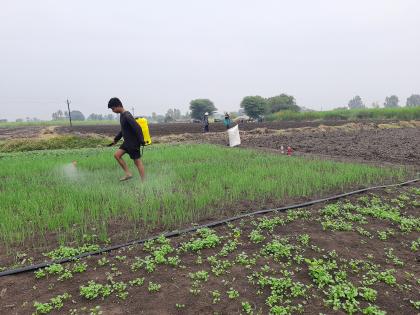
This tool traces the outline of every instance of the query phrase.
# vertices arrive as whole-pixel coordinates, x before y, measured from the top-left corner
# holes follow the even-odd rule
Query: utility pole
[[[69,115],[70,127],[72,127],[72,121],[71,117],[70,104],[71,102],[67,99],[68,114]]]

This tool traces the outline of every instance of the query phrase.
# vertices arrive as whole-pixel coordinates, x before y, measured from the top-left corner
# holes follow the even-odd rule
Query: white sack
[[[241,144],[239,131],[238,126],[237,124],[236,126],[231,128],[227,130],[229,138],[229,143],[230,147],[232,147],[237,146]]]

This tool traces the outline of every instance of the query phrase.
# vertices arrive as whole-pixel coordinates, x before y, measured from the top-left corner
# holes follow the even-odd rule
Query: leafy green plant
[[[302,245],[307,246],[309,245],[310,237],[308,234],[302,234],[298,236],[298,240]]]
[[[34,302],[34,306],[36,310],[35,314],[45,314],[50,313],[53,309],[60,310],[64,305],[64,301],[70,299],[71,295],[67,293],[63,293],[65,294],[55,296],[55,297],[51,298],[49,302],[46,303]]]
[[[246,314],[251,315],[249,314],[253,314],[253,310],[251,305],[248,301],[244,301],[242,303],[241,302],[242,308],[245,313]]]
[[[136,278],[132,280],[129,281],[129,284],[132,286],[142,286],[144,284],[145,278],[143,277],[141,278]]]
[[[197,232],[199,236],[197,239],[194,239],[189,242],[183,244],[182,247],[184,250],[188,250],[197,251],[207,248],[211,248],[216,246],[220,244],[221,240],[219,236],[217,236],[215,232],[212,230],[208,228],[204,228],[197,231]]]
[[[151,282],[149,282],[148,289],[148,291],[152,293],[157,292],[159,292],[161,288],[161,285],[157,283]]]
[[[394,249],[392,248],[387,248],[385,254],[388,259],[394,264],[401,267],[404,266],[404,262],[397,257],[394,253]]]
[[[208,280],[209,276],[209,275],[207,271],[201,270],[203,271],[198,271],[194,273],[190,273],[189,275],[191,279],[206,282]]]
[[[227,292],[227,294],[230,300],[231,299],[235,299],[235,298],[239,297],[239,293],[238,291],[233,289],[234,288],[230,288]]]
[[[65,258],[73,257],[87,252],[91,252],[99,250],[99,245],[93,244],[85,244],[83,245],[75,248],[66,246],[61,246],[58,248],[49,252],[45,253],[44,255],[54,260]]]
[[[256,229],[254,231],[253,229],[249,235],[249,239],[254,243],[258,243],[262,242],[265,238],[266,237],[262,235],[260,230]]]
[[[213,290],[215,291],[210,291],[210,294],[213,300],[213,304],[217,304],[220,300],[221,295],[219,291],[217,290]]]
[[[420,246],[420,237],[418,238],[417,239],[412,241],[411,244],[410,249],[414,252],[418,251],[418,250]]]
[[[125,300],[128,295],[128,292],[126,291],[127,287],[127,284],[123,282],[116,282],[112,284],[112,289],[116,294],[116,296],[124,300]]]
[[[75,273],[82,273],[86,271],[87,269],[87,263],[85,262],[77,262],[73,265],[72,272]]]
[[[110,261],[105,257],[101,257],[103,258],[100,258],[97,262],[99,266],[103,266],[108,265]]]
[[[91,282],[90,280],[86,286],[83,286],[85,285],[80,286],[80,295],[85,298],[89,300],[92,300],[97,298],[100,297],[104,298],[108,296],[112,293],[112,288],[109,284],[103,285],[104,284],[95,283],[95,281],[91,280]]]

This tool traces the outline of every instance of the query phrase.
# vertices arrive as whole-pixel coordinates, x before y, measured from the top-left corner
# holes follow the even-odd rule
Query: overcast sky
[[[180,108],[184,112],[193,98],[210,98],[220,111],[238,109],[241,99],[249,94],[267,97],[283,93],[294,95],[299,105],[315,109],[328,109],[345,105],[357,93],[368,106],[374,101],[383,102],[386,96],[397,94],[404,105],[408,95],[420,92],[420,0],[300,0],[293,1],[241,0],[114,1],[94,0],[51,1],[41,0],[0,0],[0,118],[36,117],[50,120],[51,113],[59,109],[64,110],[66,97],[71,99],[73,109],[81,110],[86,116],[92,113],[107,113],[107,101],[114,96],[119,97],[128,108],[135,107],[137,114],[163,113],[170,107]]]

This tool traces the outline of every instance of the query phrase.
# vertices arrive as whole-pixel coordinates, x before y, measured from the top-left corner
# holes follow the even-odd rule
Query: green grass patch
[[[365,109],[343,110],[320,111],[308,112],[302,112],[284,111],[275,113],[267,116],[266,119],[269,121],[297,121],[320,120],[348,120],[371,119],[375,120],[386,119],[409,120],[413,120],[420,119],[420,106],[415,107],[384,108],[372,109]]]
[[[66,149],[74,149],[94,147],[103,146],[108,144],[111,142],[110,138],[95,136],[86,135],[82,136],[70,135],[63,135],[61,136],[56,136],[48,138],[35,138],[13,139],[4,141],[0,141],[0,152],[17,152],[41,150]]]
[[[142,185],[132,163],[126,159],[135,176],[133,180],[121,183],[117,179],[123,175],[112,155],[115,149],[106,148],[40,151],[0,154],[0,241],[6,244],[22,241],[31,236],[55,232],[58,238],[63,240],[76,239],[94,228],[103,240],[107,237],[107,224],[115,219],[137,224],[143,231],[146,225],[150,230],[157,227],[172,228],[218,214],[222,210],[243,200],[254,201],[276,200],[280,201],[287,197],[307,197],[337,190],[344,190],[350,186],[364,186],[387,179],[401,180],[405,175],[404,169],[383,168],[365,165],[280,156],[254,150],[234,149],[211,145],[163,145],[146,148],[143,160],[148,178]],[[72,161],[77,161],[77,167],[73,166]]]

